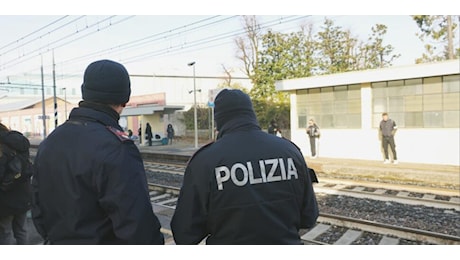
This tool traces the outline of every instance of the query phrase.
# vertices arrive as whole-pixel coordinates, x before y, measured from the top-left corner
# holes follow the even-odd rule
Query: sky
[[[414,60],[423,53],[423,44],[414,34],[419,30],[409,14],[416,14],[416,11],[437,11],[424,5],[424,1],[404,1],[404,3],[385,1],[385,8],[375,8],[377,4],[372,1],[323,1],[311,5],[306,2],[301,15],[291,15],[298,12],[300,1],[283,0],[283,5],[278,2],[264,1],[264,6],[249,4],[239,0],[216,5],[216,1],[172,1],[160,4],[134,0],[135,1],[110,1],[111,5],[95,5],[90,1],[69,2],[61,1],[33,1],[26,4],[19,0],[0,10],[0,83],[9,81],[36,84],[41,84],[40,68],[43,63],[45,85],[52,85],[53,58],[55,66],[56,80],[59,85],[76,85],[80,84],[83,71],[90,62],[100,59],[113,59],[125,65],[130,74],[191,76],[192,68],[186,65],[193,61],[197,76],[224,76],[224,67],[232,72],[234,77],[246,77],[242,72],[242,62],[236,58],[237,51],[234,41],[236,37],[242,35],[242,18],[239,14],[256,14],[258,22],[267,29],[279,32],[289,32],[297,30],[301,25],[312,24],[319,29],[326,17],[333,20],[335,25],[351,31],[354,36],[364,41],[371,35],[371,27],[378,23],[388,25],[388,31],[383,44],[391,44],[394,48],[394,54],[402,55],[392,65],[397,66],[414,64]],[[417,2],[415,6],[406,5],[411,2]]]

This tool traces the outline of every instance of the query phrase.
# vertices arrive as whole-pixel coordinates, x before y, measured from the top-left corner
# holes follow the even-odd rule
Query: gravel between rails
[[[409,205],[393,202],[378,201],[369,199],[362,199],[338,195],[329,195],[317,193],[317,197],[320,213],[325,213],[341,215],[349,217],[362,219],[387,224],[418,229],[446,234],[456,236],[460,236],[460,212],[453,209],[451,210],[441,209],[419,205]],[[183,179],[183,175],[179,175],[157,172],[147,172],[147,178],[149,182],[176,187],[181,187]]]

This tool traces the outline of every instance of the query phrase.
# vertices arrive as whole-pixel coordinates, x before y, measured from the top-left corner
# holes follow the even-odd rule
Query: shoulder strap
[[[122,142],[128,141],[132,141],[126,133],[112,126],[106,126],[106,130],[107,129],[113,134]]]

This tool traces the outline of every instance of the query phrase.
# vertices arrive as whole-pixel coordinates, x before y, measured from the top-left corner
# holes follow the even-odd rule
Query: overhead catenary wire
[[[218,17],[219,16],[213,16],[215,17],[207,18],[203,19],[197,22],[179,27],[175,29],[169,30],[159,34],[156,36],[160,36],[163,34],[174,31],[183,27],[188,27],[188,26],[197,24],[213,18]],[[94,55],[100,55],[102,51],[98,51],[96,52],[90,54],[92,55],[86,55],[71,59],[74,61],[78,61],[77,60],[90,57]],[[19,61],[15,64],[10,65],[14,66],[24,62],[31,59],[35,57],[35,56],[31,57],[27,58],[29,59],[24,59],[20,61]],[[77,40],[73,39],[70,41],[54,47],[56,48],[64,46],[69,43],[73,43]],[[56,65],[61,66],[69,63],[69,61],[62,61],[64,62],[60,62]],[[132,16],[129,17],[124,19],[124,20],[134,17]],[[128,43],[131,44],[135,42],[136,41],[132,41]],[[31,70],[34,71],[40,69],[38,68]],[[150,37],[146,37],[141,40],[143,40],[148,38]],[[111,25],[115,25],[117,23],[112,23]],[[202,26],[199,27],[204,27],[208,25],[210,24],[206,25]],[[165,38],[163,37],[159,37],[158,39]],[[224,18],[226,19],[221,19],[223,20],[228,19],[230,18]],[[121,20],[117,22],[118,23],[122,21],[123,20]],[[45,68],[47,67],[49,66],[45,66]],[[211,22],[214,23],[216,22]],[[91,32],[94,33],[96,32]],[[165,36],[168,37],[170,36]]]
[[[205,48],[214,47],[234,41],[234,39],[226,43],[219,43],[223,40],[238,36],[245,33],[245,28],[223,33],[217,35],[213,35],[193,41],[174,45],[166,49],[164,48],[159,48],[153,51],[150,49],[142,54],[133,55],[122,60],[128,63],[132,63],[167,54],[172,55],[201,49]],[[203,19],[196,22],[185,25],[159,33],[155,34],[109,48],[102,50],[103,52],[110,53],[118,53],[118,54],[132,50],[160,40],[166,38],[170,39],[178,35],[188,33],[194,30],[203,29],[215,24],[226,20],[233,19],[238,16],[226,17],[218,20],[214,20],[219,16],[214,16]],[[278,18],[267,22],[259,24],[262,30],[271,26],[276,26],[288,23],[304,18],[309,16],[289,16],[287,17]],[[57,65],[70,64],[79,60],[87,58],[96,55],[100,55],[101,52],[99,51],[72,58],[68,60],[59,62]],[[59,47],[62,47],[75,41],[73,38],[71,41],[66,42],[62,42],[58,45],[48,47],[49,50]],[[66,75],[61,77],[60,79],[70,78],[81,74],[81,71],[78,74],[66,73]],[[101,31],[99,30],[91,33],[95,33]],[[20,64],[22,61],[12,65]],[[53,44],[58,42],[56,39]]]
[[[77,35],[77,33],[81,35],[81,31],[82,32],[100,24],[116,16],[111,16],[102,20],[85,27],[83,30],[82,30],[76,33],[71,33],[64,36],[52,42],[47,44],[48,45],[47,49],[42,46],[27,53],[22,56],[31,55],[27,58],[20,60],[22,57],[5,62],[3,65],[7,65],[15,61],[17,62],[9,66],[13,67],[24,62],[50,51],[53,49],[61,47],[70,43],[72,43],[89,35],[98,32],[107,28],[117,23],[111,23],[105,27],[99,28],[95,31],[90,32],[79,37],[71,40],[59,45],[53,46],[53,44],[56,44],[73,36]],[[123,21],[130,18],[130,17],[121,20]]]
[[[30,36],[35,34],[49,27],[68,17],[68,15],[61,17],[42,27],[34,31],[23,36],[18,39],[11,42],[1,47],[0,46],[0,50],[2,50],[14,44],[18,43],[23,40]],[[15,49],[29,43],[34,40],[31,40],[19,46],[16,46]],[[13,50],[8,50],[8,51],[1,53],[0,56],[1,56],[10,51],[12,51]],[[53,31],[51,31],[47,33],[51,33]]]
[[[229,39],[231,37],[236,37],[241,35],[245,33],[245,28],[240,29],[216,35],[214,35],[184,44],[172,46],[167,49],[162,49],[152,52],[146,53],[128,58],[123,60],[126,63],[131,63],[158,56],[165,54],[170,54],[174,52],[191,48],[202,45],[211,43],[225,39]],[[260,29],[265,29],[279,22],[277,20],[273,20],[271,21],[260,25]],[[301,17],[295,17],[291,19],[286,19],[285,22],[290,22],[298,20],[308,16],[303,16]],[[235,38],[231,38],[232,42]]]
[[[203,19],[196,22],[178,27],[162,32],[158,33],[132,41],[113,47],[108,48],[101,50],[95,51],[91,53],[81,56],[66,60],[60,62],[60,64],[66,64],[70,62],[76,61],[94,56],[94,55],[107,54],[118,51],[136,47],[149,43],[150,42],[160,40],[171,37],[166,33],[170,33],[196,25],[214,18],[218,17],[220,16],[215,16]],[[177,34],[185,32],[190,32],[191,30],[195,30],[199,28],[205,27],[215,23],[230,19],[231,18],[220,19],[222,20],[211,22],[213,23],[203,25],[189,29],[186,31],[181,31],[177,32]],[[144,41],[148,39],[150,41]]]
[[[232,40],[230,42],[235,39],[230,37],[242,36],[245,32],[245,28],[234,30],[229,32],[225,32],[217,35],[214,35],[197,40],[189,42],[184,44],[180,44],[172,46],[166,49],[162,48],[161,49],[153,50],[149,49],[149,51],[142,54],[132,56],[128,58],[123,59],[119,60],[126,64],[137,62],[148,59],[153,57],[157,57],[166,54],[171,54],[184,53],[188,51],[196,51],[197,49],[192,49],[195,47],[219,41],[230,38]],[[270,20],[270,21],[260,24],[260,29],[266,29],[274,25],[279,25],[299,20],[308,17],[309,15],[304,16],[290,16],[287,18]],[[202,49],[212,47],[217,47],[223,43],[217,43],[211,46],[209,45],[199,48]]]

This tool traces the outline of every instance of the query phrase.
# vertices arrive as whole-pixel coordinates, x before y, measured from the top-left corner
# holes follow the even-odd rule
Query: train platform
[[[383,161],[340,158],[319,157],[313,158],[305,157],[308,166],[316,171],[318,177],[329,178],[352,178],[373,181],[377,180],[398,183],[406,183],[429,187],[445,187],[451,190],[455,190],[460,193],[460,165],[453,165],[431,164],[405,162],[402,158],[398,164],[384,164]],[[137,145],[141,153],[145,154],[172,155],[177,155],[183,157],[188,157],[194,154],[199,148],[208,142],[199,139],[198,148],[195,148],[193,140],[189,139],[179,139],[173,141],[172,145],[163,145],[159,143],[149,146],[144,143]],[[38,145],[41,140],[31,140],[31,145]]]
[[[419,163],[412,163],[401,161],[397,164],[384,164],[383,161],[339,158],[320,157],[314,158],[305,157],[308,166],[316,171],[319,177],[332,178],[353,178],[372,181],[378,180],[396,183],[401,183],[412,184],[431,187],[446,187],[449,189],[456,190],[460,193],[460,166],[456,165],[427,164]],[[158,145],[146,146],[142,144],[138,146],[141,153],[149,153],[191,156],[197,150],[191,142],[178,142],[171,145]],[[199,143],[199,147],[205,144]]]

